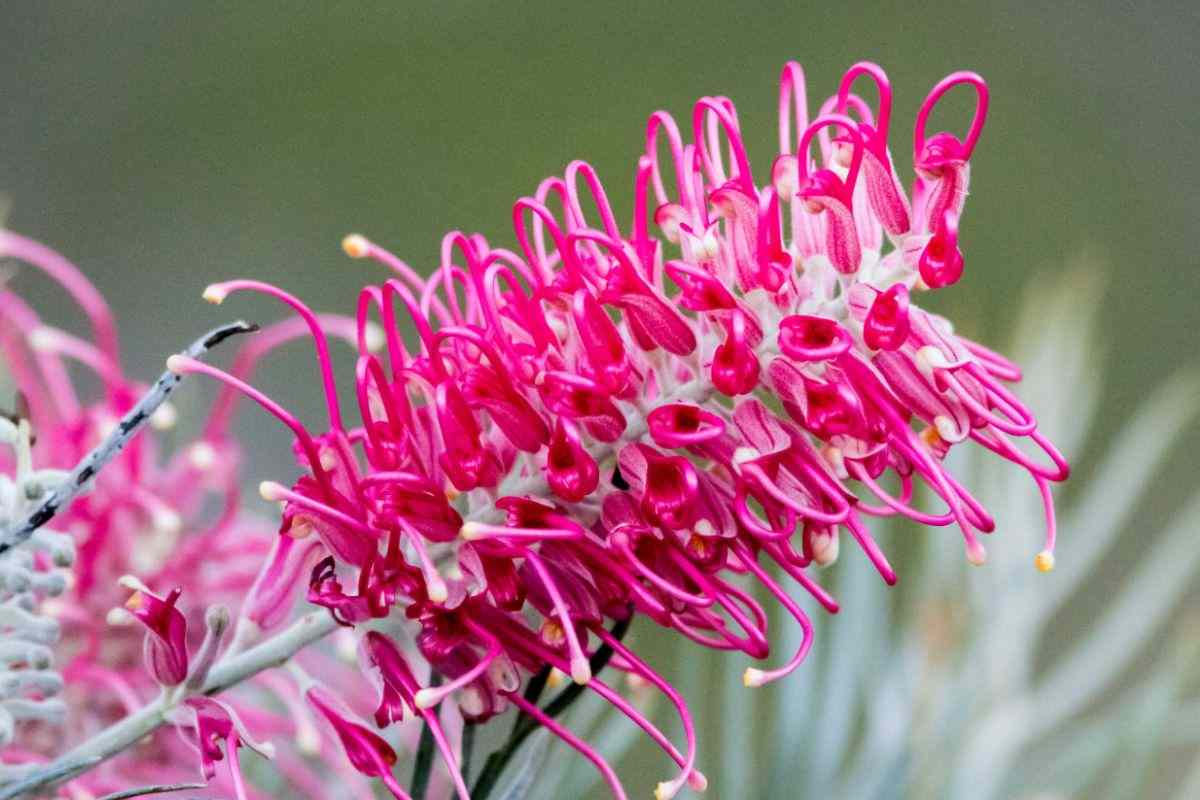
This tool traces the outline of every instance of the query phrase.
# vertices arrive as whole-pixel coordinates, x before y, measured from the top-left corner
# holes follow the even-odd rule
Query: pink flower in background
[[[876,64],[856,64],[810,121],[802,69],[789,62],[779,84],[779,147],[764,185],[756,183],[734,105],[725,97],[702,97],[684,131],[665,111],[651,115],[634,173],[634,219],[622,229],[592,166],[577,160],[512,208],[516,249],[494,246],[478,234],[449,233],[440,263],[427,280],[379,245],[356,234],[343,242],[349,256],[377,260],[395,276],[359,294],[355,394],[361,425],[347,425],[342,413],[324,323],[299,300],[274,287],[246,279],[212,285],[204,295],[215,303],[243,290],[267,294],[292,309],[315,343],[329,429],[317,434],[238,376],[181,356],[168,363],[178,373],[205,373],[246,394],[290,428],[304,474],[290,486],[263,483],[262,496],[285,506],[269,595],[308,557],[289,553],[306,542],[323,558],[311,571],[308,597],[365,637],[363,667],[383,677],[378,725],[451,701],[466,720],[484,721],[515,704],[597,765],[617,797],[624,791],[601,755],[520,693],[527,677],[554,669],[610,702],[642,728],[680,768],[656,793],[670,798],[686,783],[703,788],[690,716],[682,697],[615,634],[637,613],[700,644],[765,659],[771,651],[766,612],[744,584],[756,581],[793,617],[804,634],[800,648],[777,668],[746,670],[745,684],[757,687],[794,671],[812,645],[807,614],[772,575],[777,567],[831,612],[838,606],[812,575],[837,559],[846,534],[889,584],[897,577],[867,528],[869,517],[903,515],[925,525],[957,527],[969,562],[982,565],[994,520],[943,460],[954,446],[971,441],[1029,472],[1046,505],[1047,535],[1036,566],[1052,569],[1055,526],[1049,484],[1066,478],[1069,467],[1007,384],[1020,379],[1020,369],[917,305],[922,292],[952,285],[964,274],[959,238],[973,152],[988,112],[988,87],[973,73],[954,73],[935,87],[920,108],[912,146],[917,175],[909,197],[887,150],[893,96],[887,77]],[[609,659],[612,667],[659,688],[679,711],[685,740],[682,751],[596,672]],[[365,728],[310,692],[315,707],[336,727],[357,770],[387,779],[388,754]],[[976,110],[966,135],[927,131],[930,112],[949,89],[974,91]],[[418,688],[404,655],[385,644],[405,626],[413,630],[418,653],[447,684]],[[850,91],[864,78],[874,84],[877,108]],[[375,318],[383,325],[385,357],[375,355]],[[452,748],[442,747],[450,774],[460,778]]]
[[[163,452],[161,434],[148,431],[134,438],[115,462],[97,474],[89,491],[35,534],[35,543],[54,545],[33,560],[35,592],[26,601],[41,623],[27,640],[0,629],[5,665],[19,684],[46,693],[51,658],[62,676],[60,725],[31,720],[17,725],[12,746],[3,749],[0,783],[80,742],[152,700],[162,691],[193,692],[220,650],[245,647],[289,618],[317,553],[312,548],[275,535],[275,525],[241,512],[239,469],[242,450],[227,430],[236,394],[221,395],[200,436]],[[13,476],[24,493],[47,491],[115,425],[146,388],[127,378],[119,360],[117,334],[109,309],[94,287],[61,255],[27,238],[0,229],[0,255],[47,274],[73,297],[90,329],[78,336],[45,324],[9,286],[0,291],[0,343],[5,373],[25,398],[9,426],[27,432],[12,450],[0,449],[0,488]],[[193,777],[198,765],[217,791],[240,798],[263,796],[243,783],[235,751],[243,744],[258,750],[238,718],[259,736],[293,738],[300,747],[279,751],[276,764],[288,782],[318,797],[327,785],[349,785],[366,797],[370,790],[348,766],[330,771],[301,756],[337,746],[333,735],[319,735],[308,713],[279,712],[300,691],[289,678],[263,675],[220,703],[195,696],[185,701],[195,712],[173,719],[183,735],[165,731],[61,787],[62,797],[83,798]],[[242,350],[232,370],[247,375],[260,357],[301,333],[290,321],[263,331]],[[347,671],[328,656],[314,651],[298,662],[332,680]],[[98,397],[77,392],[79,365],[99,384]],[[161,431],[173,426],[174,410],[164,405],[150,426]],[[353,320],[325,318],[329,330],[354,333]],[[233,770],[215,771],[211,761],[221,759],[217,742],[223,742]],[[54,593],[46,591],[55,562],[67,579]],[[233,643],[221,638],[230,619],[226,607],[239,617]],[[5,527],[22,515],[0,515]],[[54,547],[75,553],[74,559],[58,556]],[[24,559],[25,548],[16,548],[7,555]]]

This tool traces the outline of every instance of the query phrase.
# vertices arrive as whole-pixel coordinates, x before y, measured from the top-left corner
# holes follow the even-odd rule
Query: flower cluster
[[[240,447],[228,431],[237,395],[220,395],[199,436],[162,455],[162,432],[174,425],[175,411],[165,404],[151,418],[152,430],[130,440],[121,456],[94,477],[87,492],[26,543],[0,555],[0,745],[0,786],[32,772],[43,762],[147,704],[163,691],[179,700],[170,717],[186,735],[162,734],[63,786],[64,797],[82,798],[180,780],[180,764],[196,762],[218,790],[242,800],[249,797],[236,762],[238,746],[257,747],[241,722],[242,717],[262,735],[295,737],[303,755],[337,744],[295,700],[299,687],[284,677],[267,674],[226,702],[195,696],[222,647],[226,654],[247,646],[287,619],[316,553],[278,538],[270,524],[242,513],[239,480]],[[125,377],[112,315],[99,293],[70,262],[44,245],[0,229],[0,255],[47,275],[71,295],[91,329],[81,337],[48,325],[12,290],[0,290],[0,345],[5,375],[19,390],[17,406],[0,421],[0,531],[21,520],[134,407],[145,387]],[[365,797],[370,789],[351,769],[325,771],[293,752],[281,751],[275,760],[289,783],[319,797],[326,785],[355,786]],[[263,355],[298,336],[302,329],[288,321],[263,331],[244,348],[233,365],[234,374],[248,375]],[[317,652],[300,663],[335,676],[343,668]],[[328,330],[351,333],[354,321],[333,317],[323,320]],[[213,761],[223,758],[217,742],[223,742],[233,768],[217,773]],[[186,609],[180,596],[203,599],[208,609]],[[100,397],[93,399],[76,387],[99,383]]]
[[[319,434],[238,377],[181,356],[168,363],[178,373],[207,373],[251,397],[290,428],[304,475],[291,486],[263,483],[263,497],[283,504],[282,536],[295,548],[316,540],[324,557],[312,572],[308,597],[357,629],[400,612],[415,623],[419,653],[447,683],[420,688],[398,650],[379,632],[362,636],[363,663],[380,683],[379,726],[452,698],[467,720],[489,719],[513,704],[546,724],[599,767],[617,797],[624,793],[600,755],[521,696],[522,676],[552,667],[609,701],[645,730],[680,767],[657,791],[660,799],[706,782],[695,766],[695,739],[686,705],[670,685],[605,627],[636,613],[697,643],[762,659],[770,654],[766,612],[745,584],[756,581],[805,632],[799,650],[775,668],[746,670],[746,685],[760,686],[794,671],[811,646],[810,619],[773,575],[782,570],[830,612],[838,607],[809,570],[835,561],[846,533],[889,584],[896,576],[868,530],[866,518],[901,514],[925,525],[958,527],[969,562],[981,565],[993,518],[943,462],[951,447],[969,440],[1028,471],[1046,503],[1047,536],[1036,566],[1053,567],[1054,519],[1049,486],[1069,473],[1064,459],[1038,431],[1035,417],[1004,384],[1020,379],[1019,368],[916,305],[918,293],[953,285],[964,273],[959,234],[973,153],[988,111],[988,86],[974,73],[956,72],[935,86],[919,109],[913,140],[915,179],[909,196],[887,150],[893,93],[884,71],[870,62],[853,65],[810,122],[803,70],[792,62],[781,72],[778,151],[765,184],[756,183],[732,101],[706,96],[693,106],[689,141],[669,113],[652,114],[634,173],[634,216],[627,230],[619,226],[596,170],[579,160],[513,205],[514,250],[457,231],[444,238],[440,263],[427,280],[380,245],[355,234],[343,242],[349,256],[377,260],[394,277],[359,294],[356,387],[360,426],[343,420],[323,324],[302,302],[278,288],[245,279],[212,285],[204,296],[215,303],[244,290],[271,295],[294,310],[314,339],[330,426]],[[659,688],[677,707],[686,737],[682,751],[593,671],[588,661],[600,651],[614,652],[613,666]],[[316,697],[323,715],[339,719],[355,766],[368,775],[387,775],[392,753],[363,725]],[[966,135],[927,131],[931,111],[956,87],[975,93],[975,114]],[[373,353],[372,319],[383,323],[385,357]],[[875,107],[851,90],[862,82],[874,84]],[[940,507],[917,508],[923,492]]]

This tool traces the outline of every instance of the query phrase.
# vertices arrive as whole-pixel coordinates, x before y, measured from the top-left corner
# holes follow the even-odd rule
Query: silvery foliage
[[[1057,495],[1060,523],[1058,568],[1044,576],[1032,564],[1042,544],[1042,510],[1032,481],[1014,466],[961,446],[952,455],[985,505],[997,509],[997,532],[988,539],[989,562],[981,568],[967,566],[953,530],[920,531],[905,523],[882,526],[881,542],[901,572],[900,585],[890,590],[852,547],[820,579],[834,588],[843,608],[835,617],[814,613],[818,639],[807,664],[770,688],[745,689],[740,678],[746,659],[685,647],[659,649],[655,662],[692,703],[701,740],[699,767],[709,776],[712,797],[997,800],[1064,800],[1071,797],[1200,797],[1200,757],[1184,778],[1164,781],[1158,768],[1166,750],[1200,746],[1200,702],[1185,682],[1200,666],[1194,615],[1176,613],[1200,569],[1200,494],[1171,511],[1162,529],[1146,528],[1140,517],[1174,443],[1194,422],[1200,379],[1189,372],[1170,379],[1123,420],[1118,433],[1091,463],[1076,464],[1078,477]],[[1010,352],[1026,370],[1021,389],[1045,430],[1070,458],[1083,452],[1104,384],[1099,373],[1098,284],[1083,264],[1055,282],[1041,282],[1024,307]],[[566,721],[618,765],[629,789],[669,774],[670,766],[626,720],[584,702]],[[540,776],[527,796],[607,797],[590,765],[560,746],[537,764]],[[782,638],[774,658],[791,653],[799,634],[788,620],[777,618]],[[656,719],[672,733],[670,709],[660,702]],[[645,624],[633,634],[654,635]]]
[[[36,531],[26,543],[0,554],[0,747],[12,741],[19,723],[26,721],[62,722],[66,708],[57,696],[62,688],[62,679],[54,669],[52,649],[60,634],[58,621],[45,613],[46,600],[64,593],[70,579],[69,568],[76,558],[73,538],[45,527]],[[11,449],[16,470],[13,475],[0,474],[0,531],[22,520],[52,487],[60,483],[67,474],[56,470],[33,470],[31,452],[31,430],[28,420],[16,415],[0,417],[0,445]]]

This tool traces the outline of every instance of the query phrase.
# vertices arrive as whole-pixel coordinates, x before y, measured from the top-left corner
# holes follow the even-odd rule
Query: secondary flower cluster
[[[847,533],[889,584],[896,576],[868,530],[865,518],[900,514],[927,525],[958,527],[969,562],[982,564],[993,518],[943,462],[951,447],[970,440],[1028,471],[1046,503],[1047,537],[1036,566],[1053,567],[1054,521],[1049,484],[1067,477],[1068,466],[1006,383],[1020,379],[1019,368],[915,305],[916,294],[953,285],[964,272],[958,239],[973,152],[988,114],[988,86],[974,73],[956,72],[935,86],[920,107],[912,142],[916,178],[908,195],[887,148],[893,96],[885,72],[873,63],[855,64],[810,121],[803,70],[792,62],[781,72],[778,152],[765,185],[756,182],[731,100],[704,96],[692,109],[689,138],[665,111],[651,115],[634,173],[634,216],[628,228],[619,226],[596,170],[579,160],[513,205],[514,250],[457,231],[444,238],[440,266],[426,279],[379,245],[356,234],[343,242],[349,256],[379,261],[395,276],[359,295],[356,397],[362,425],[348,426],[340,408],[323,324],[303,303],[279,289],[247,279],[212,285],[204,296],[215,303],[243,290],[267,294],[287,304],[309,328],[316,346],[330,427],[319,435],[241,379],[187,358],[173,358],[171,370],[210,374],[257,401],[291,429],[304,475],[290,487],[266,482],[262,495],[283,505],[282,535],[296,547],[318,540],[325,556],[312,572],[308,598],[353,627],[400,612],[416,622],[419,653],[447,683],[423,688],[389,637],[367,632],[361,639],[363,662],[381,685],[378,725],[432,708],[451,696],[468,720],[485,720],[514,704],[548,726],[598,766],[617,797],[624,791],[601,755],[520,696],[523,675],[551,666],[608,700],[647,732],[680,767],[656,794],[670,798],[686,783],[703,788],[688,709],[675,690],[604,626],[637,613],[704,646],[768,657],[767,613],[741,579],[750,577],[793,616],[805,634],[797,652],[773,669],[747,669],[745,683],[757,687],[795,670],[811,646],[811,625],[803,609],[772,576],[778,567],[832,612],[838,605],[813,579],[808,568],[833,562]],[[615,651],[614,666],[664,691],[677,708],[686,734],[682,752],[588,665],[599,648]],[[338,724],[355,766],[365,774],[389,776],[394,754],[381,738],[314,695],[318,709]],[[966,135],[927,131],[930,113],[956,86],[975,93],[976,111]],[[372,318],[383,323],[385,358],[373,354]],[[876,107],[850,91],[862,82],[873,84]],[[450,748],[442,747],[456,785],[463,785]],[[920,489],[941,507],[917,508]],[[1032,459],[1018,440],[1045,455]]]
[[[147,432],[132,439],[121,456],[97,475],[89,491],[34,534],[32,542],[4,552],[0,564],[0,786],[17,779],[154,699],[163,688],[181,699],[172,721],[187,735],[164,733],[61,787],[63,797],[95,797],[137,786],[178,782],[182,764],[197,762],[218,791],[241,800],[256,795],[243,784],[237,761],[238,746],[256,747],[241,719],[261,735],[297,738],[300,753],[281,749],[275,761],[288,782],[313,797],[326,796],[325,786],[356,787],[361,796],[370,796],[366,782],[350,769],[319,769],[300,756],[337,744],[295,700],[297,685],[280,675],[265,676],[227,701],[194,696],[223,644],[226,652],[248,645],[287,618],[317,552],[277,537],[272,526],[242,513],[239,483],[240,449],[227,430],[237,395],[220,395],[201,435],[164,457],[160,452],[161,433]],[[0,529],[18,522],[88,451],[113,430],[146,388],[125,377],[111,313],[96,289],[61,255],[30,239],[0,229],[0,256],[44,273],[69,293],[90,325],[83,337],[47,325],[13,290],[0,290],[0,349],[5,377],[19,388],[18,402],[0,417]],[[247,375],[261,356],[303,331],[287,321],[263,331],[239,354],[232,371]],[[335,677],[346,670],[318,653],[301,663]],[[78,391],[78,366],[101,388],[98,400]],[[163,405],[150,422],[159,432],[172,426],[174,411]],[[325,318],[329,330],[352,333],[353,320]],[[211,604],[208,609],[184,610],[180,592]],[[217,772],[214,762],[222,758],[221,741],[234,769]],[[223,637],[232,622],[228,609],[239,615],[233,643]],[[260,572],[284,575],[265,592]]]

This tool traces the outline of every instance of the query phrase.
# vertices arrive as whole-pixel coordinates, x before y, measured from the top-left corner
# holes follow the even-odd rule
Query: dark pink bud
[[[525,602],[525,588],[518,575],[514,561],[508,557],[492,557],[480,552],[479,557],[484,573],[488,592],[498,607],[508,611],[519,611]]]
[[[958,247],[957,214],[951,209],[947,209],[933,235],[922,252],[919,261],[919,271],[922,279],[931,289],[941,288],[956,283],[962,276],[964,264],[962,254]]]
[[[682,291],[676,301],[684,308],[697,312],[733,309],[737,303],[727,288],[713,275],[702,267],[680,261],[668,261],[665,266],[666,272]]]
[[[220,743],[227,740],[233,732],[233,724],[219,702],[206,697],[192,697],[185,700],[185,704],[193,709],[196,719],[196,726],[201,759],[202,773],[207,781],[216,776],[216,763],[224,758]]]
[[[876,297],[865,320],[863,332],[865,343],[874,350],[895,350],[902,346],[908,338],[910,328],[908,312],[909,302],[909,294],[906,285],[897,283]]]
[[[310,568],[323,548],[317,537],[299,539],[286,535],[279,535],[275,539],[270,555],[264,563],[242,606],[242,616],[254,622],[261,630],[267,630],[281,623],[292,609],[292,602],[298,589],[303,586],[303,573]]]
[[[573,419],[582,424],[591,435],[603,442],[611,442],[619,438],[626,425],[624,416],[606,393],[602,392],[595,382],[582,376],[564,372],[552,372],[545,375],[542,392],[548,407],[553,413]]]
[[[625,491],[615,491],[606,495],[602,503],[601,521],[610,534],[622,533],[634,541],[643,534],[648,533],[650,529],[633,494]]]
[[[404,719],[406,713],[415,715],[416,711],[413,700],[418,683],[402,654],[392,641],[376,631],[370,631],[363,639],[362,654],[377,672],[381,690],[380,702],[374,716],[377,725],[382,728]]]
[[[848,351],[852,343],[848,333],[835,321],[824,317],[805,315],[792,315],[782,320],[779,329],[778,342],[780,350],[790,358],[800,361],[821,361],[833,359]]]
[[[458,491],[467,491],[482,486],[492,486],[498,478],[499,466],[494,455],[482,442],[482,435],[478,424],[458,388],[448,382],[442,382],[437,388],[436,396],[438,419],[445,445],[445,451],[439,455],[439,462]]]
[[[320,688],[313,686],[305,694],[309,702],[329,723],[342,745],[348,759],[357,771],[367,776],[380,778],[396,798],[409,797],[392,777],[392,769],[398,758],[388,742],[364,725],[352,720],[349,713],[343,710],[337,702]]]
[[[826,212],[825,254],[835,269],[841,274],[855,274],[861,263],[862,252],[853,212],[853,200],[854,188],[862,165],[864,150],[863,142],[856,123],[848,117],[838,114],[820,116],[805,131],[798,150],[799,184],[798,196],[804,200],[809,211],[816,213]],[[813,138],[820,130],[830,127],[840,128],[853,144],[851,160],[845,180],[831,169],[823,168],[809,173],[809,148]]]
[[[481,407],[487,411],[491,419],[517,449],[527,452],[536,452],[548,441],[549,431],[542,417],[536,413],[525,398],[515,390],[509,381],[494,370],[483,367],[474,367],[463,371],[462,384],[464,396],[471,407]]]
[[[859,62],[851,67],[842,78],[837,98],[837,113],[846,113],[851,97],[849,89],[858,76],[868,76],[876,85],[879,96],[878,112],[873,124],[865,120],[859,123],[858,130],[862,137],[865,153],[863,164],[863,175],[871,208],[884,228],[895,237],[905,233],[910,229],[910,210],[887,148],[888,131],[892,104],[892,90],[884,69],[871,62]]]
[[[730,397],[751,392],[758,385],[760,366],[757,356],[747,339],[746,323],[744,315],[736,311],[732,318],[729,332],[725,342],[718,346],[714,353],[711,371],[712,383],[718,390]]]
[[[650,434],[655,443],[664,448],[677,448],[686,447],[717,439],[724,433],[725,424],[722,418],[697,406],[685,404],[668,404],[656,408],[646,417]]]
[[[572,305],[573,316],[586,352],[589,366],[593,375],[599,384],[612,393],[618,394],[626,388],[630,375],[630,368],[624,339],[608,314],[589,292],[581,290],[575,293]]]
[[[202,773],[207,781],[216,775],[216,762],[224,760],[225,756],[221,748],[221,741],[225,743],[226,752],[244,745],[265,757],[270,758],[273,751],[270,745],[258,743],[252,739],[231,706],[224,702],[202,696],[192,696],[183,701],[194,713],[201,760]],[[236,759],[230,758],[230,770],[240,770]],[[234,779],[238,783],[244,778],[239,774],[235,774]]]
[[[918,172],[932,178],[938,177],[947,166],[959,166],[969,160],[986,121],[989,103],[989,92],[986,82],[977,73],[961,71],[947,76],[932,89],[919,110],[914,129],[914,165]],[[961,140],[951,133],[941,132],[926,139],[926,125],[931,111],[944,94],[952,88],[961,84],[971,85],[975,90],[977,99],[975,113],[965,139]]]
[[[549,443],[546,461],[546,480],[556,495],[570,502],[578,502],[595,490],[599,481],[599,471],[595,460],[581,444],[577,427],[573,422],[560,417],[557,421]]]
[[[578,242],[591,242],[610,253],[613,260],[605,277],[605,284],[599,300],[614,305],[622,309],[639,345],[646,349],[660,347],[673,354],[682,356],[690,354],[698,344],[692,326],[658,290],[645,281],[634,262],[636,255],[630,246],[602,233],[592,231],[574,232],[569,238],[572,252],[576,251]]]
[[[543,502],[524,497],[507,496],[498,499],[495,503],[496,508],[506,512],[506,525],[512,528],[533,529],[551,529],[573,531],[582,535],[584,530],[578,523],[555,507]]]
[[[336,573],[336,562],[333,556],[329,556],[317,564],[312,570],[307,597],[309,602],[329,609],[335,621],[342,625],[347,626],[370,619],[372,614],[368,598],[358,595],[346,595]],[[368,570],[364,570],[364,575],[368,574]]]
[[[782,286],[792,267],[792,257],[784,247],[779,195],[774,191],[768,191],[760,206],[760,216],[757,231],[757,261],[759,268],[756,284],[770,292],[777,292]]]
[[[652,522],[662,528],[677,530],[689,527],[696,517],[699,480],[695,468],[689,460],[681,456],[665,456],[649,446],[637,444],[622,449],[619,459],[623,470],[630,473],[632,482],[639,473],[644,477],[641,488],[641,512]]]
[[[803,425],[819,437],[826,440],[838,435],[853,435],[865,429],[865,420],[861,400],[847,382],[840,380],[823,382],[805,378],[806,402]]]
[[[124,606],[148,630],[144,642],[144,656],[147,669],[157,682],[165,686],[179,685],[187,677],[188,665],[188,655],[186,643],[187,626],[185,617],[175,606],[181,594],[181,589],[173,589],[165,599],[158,597],[139,585]]]

